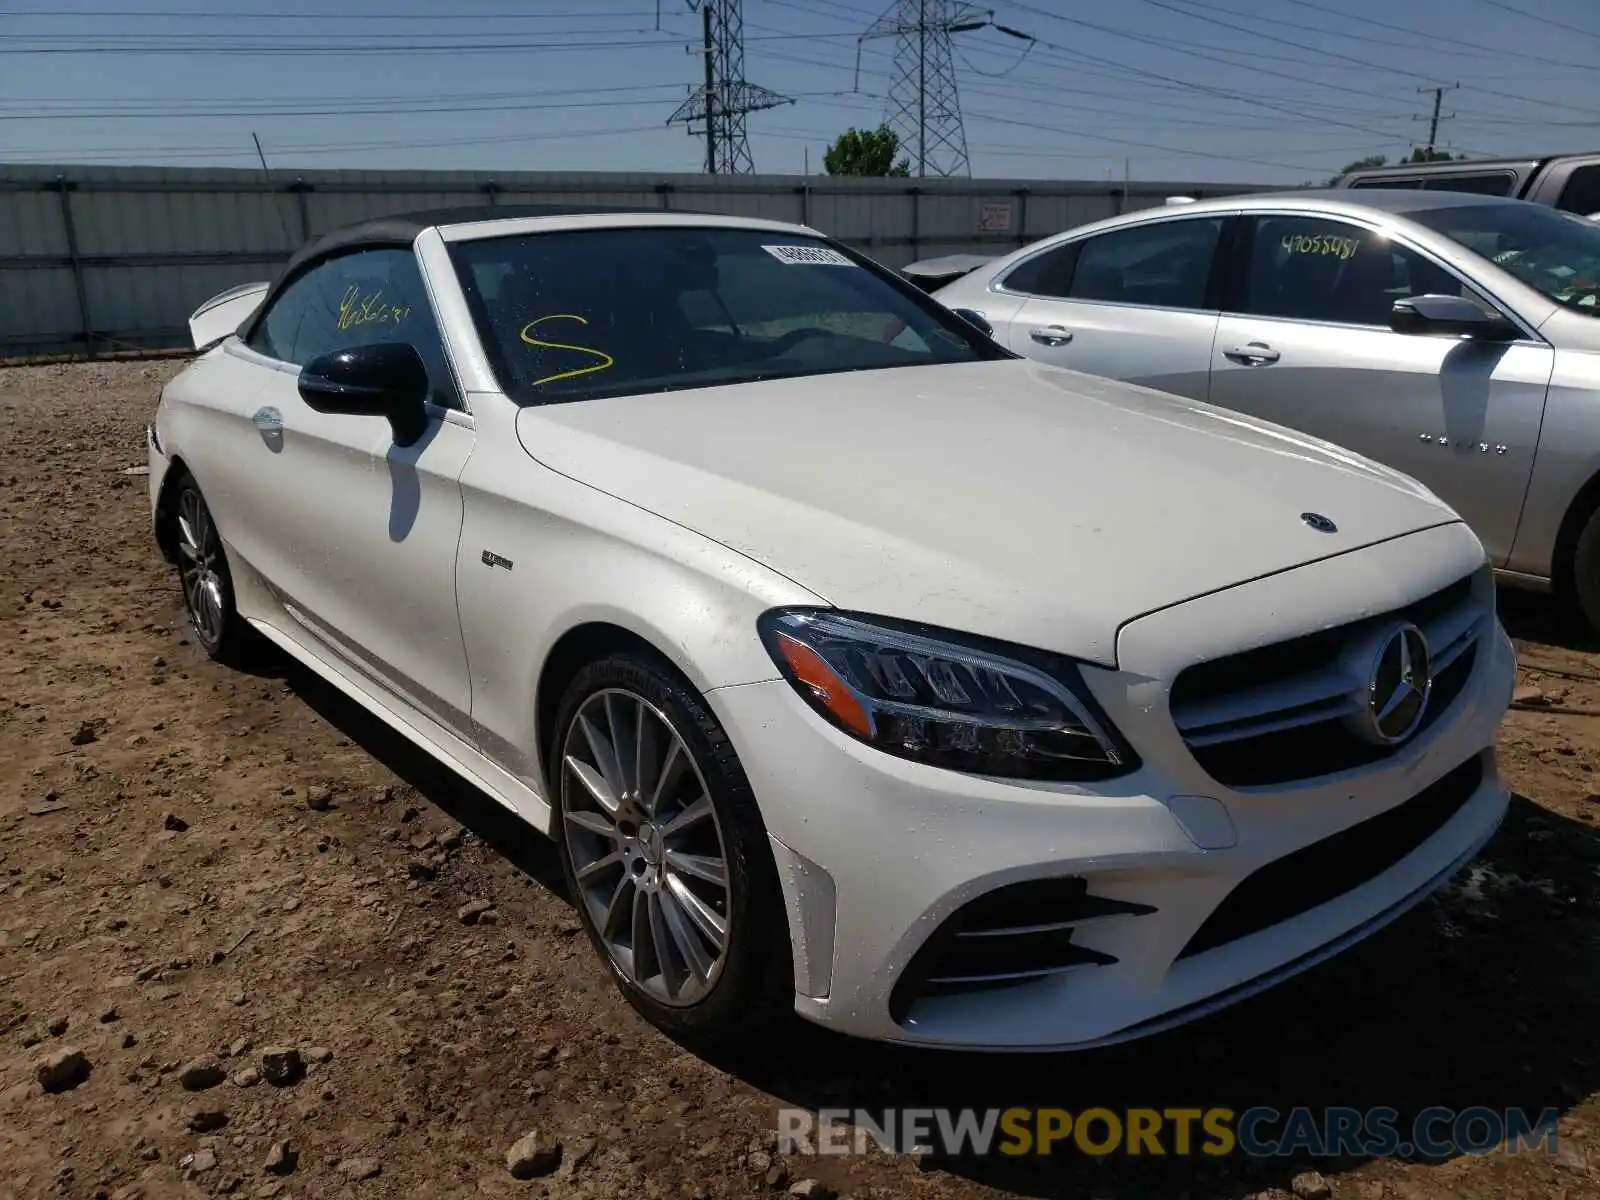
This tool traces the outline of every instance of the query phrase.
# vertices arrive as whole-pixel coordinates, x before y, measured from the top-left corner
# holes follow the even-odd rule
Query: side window
[[[269,310],[251,343],[259,352],[301,366],[322,355],[369,342],[406,341],[418,350],[429,369],[433,402],[446,407],[460,407],[437,324],[412,250],[385,248],[353,252],[322,262],[299,277]]]
[[[1269,216],[1252,219],[1248,263],[1235,309],[1250,315],[1367,326],[1387,326],[1394,301],[1416,295],[1437,293],[1462,295],[1484,304],[1444,268],[1375,231],[1332,219],[1292,216]]]
[[[1071,242],[1026,259],[1011,270],[1001,282],[1003,287],[1014,292],[1040,296],[1067,297],[1081,242]]]
[[[1510,196],[1515,185],[1515,176],[1508,171],[1476,175],[1442,174],[1424,183],[1424,187],[1431,190],[1440,190],[1505,197]]]
[[[1353,181],[1349,186],[1356,189],[1396,189],[1421,190],[1424,185],[1424,181],[1416,177],[1401,177],[1397,178],[1379,177],[1370,177]]]
[[[318,284],[310,275],[303,275],[283,291],[252,330],[245,344],[258,353],[282,361],[295,361],[294,354],[297,337],[307,306],[311,301]]]
[[[1510,172],[1500,171],[1481,174],[1454,174],[1446,172],[1432,172],[1416,176],[1379,176],[1360,179],[1351,184],[1351,188],[1405,189],[1416,190],[1439,190],[1508,197],[1515,186],[1515,175]]]
[[[1169,308],[1204,309],[1208,282],[1224,219],[1217,217],[1166,221],[1116,230],[1081,241],[1067,296],[1075,300],[1126,303]]]
[[[1578,167],[1572,172],[1561,194],[1557,207],[1584,216],[1600,213],[1600,164]]]

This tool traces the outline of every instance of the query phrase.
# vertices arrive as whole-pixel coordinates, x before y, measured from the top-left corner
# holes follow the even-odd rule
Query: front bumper
[[[1454,525],[1312,565],[1139,619],[1122,630],[1118,671],[1085,670],[1086,681],[1144,761],[1138,772],[1098,785],[1030,784],[970,777],[894,758],[849,739],[825,723],[782,681],[717,689],[709,695],[747,770],[769,832],[789,912],[800,1014],[852,1036],[955,1048],[1032,1049],[1085,1047],[1139,1036],[1193,1018],[1306,968],[1374,930],[1436,889],[1492,836],[1508,804],[1490,748],[1514,685],[1514,652],[1497,620],[1482,637],[1469,679],[1442,716],[1395,755],[1370,766],[1263,790],[1234,791],[1220,786],[1196,763],[1171,722],[1164,695],[1177,670],[1199,658],[1375,612],[1409,602],[1481,565],[1481,549]],[[1009,884],[1068,876],[1085,879],[1093,896],[1153,910],[1084,923],[1072,932],[1073,944],[1109,961],[1000,989],[928,997],[896,1007],[894,990],[925,943],[967,902]],[[1184,950],[1228,896],[1261,868],[1401,806],[1464,766],[1476,767],[1440,822],[1426,826],[1398,858],[1354,886],[1289,918],[1187,955]],[[1372,606],[1351,612],[1352,585]]]

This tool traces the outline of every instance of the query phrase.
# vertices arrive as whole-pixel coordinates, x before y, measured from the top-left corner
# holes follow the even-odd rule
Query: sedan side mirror
[[[1520,334],[1516,326],[1498,314],[1491,313],[1462,296],[1442,294],[1425,294],[1394,301],[1389,326],[1395,332],[1404,334],[1462,336],[1494,341],[1512,340]]]
[[[301,369],[298,386],[300,395],[310,408],[321,413],[387,417],[396,445],[412,446],[424,434],[427,424],[425,405],[431,387],[425,363],[415,348],[407,343],[376,343],[336,351],[314,358]]]

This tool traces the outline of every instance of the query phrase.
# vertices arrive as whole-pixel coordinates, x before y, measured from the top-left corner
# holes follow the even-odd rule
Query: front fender
[[[545,791],[539,763],[537,698],[540,678],[555,646],[570,632],[584,626],[614,626],[645,642],[670,661],[699,692],[779,677],[757,634],[756,619],[764,610],[781,605],[825,603],[821,598],[775,572],[702,535],[544,467],[527,456],[514,439],[483,436],[462,478],[465,514],[456,570],[457,594],[472,683],[472,715],[483,749],[537,793]]]

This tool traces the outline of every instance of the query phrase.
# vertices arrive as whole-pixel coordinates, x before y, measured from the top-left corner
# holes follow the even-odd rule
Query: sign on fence
[[[1012,206],[1008,203],[986,203],[981,206],[979,230],[986,233],[1010,233],[1012,226]]]

